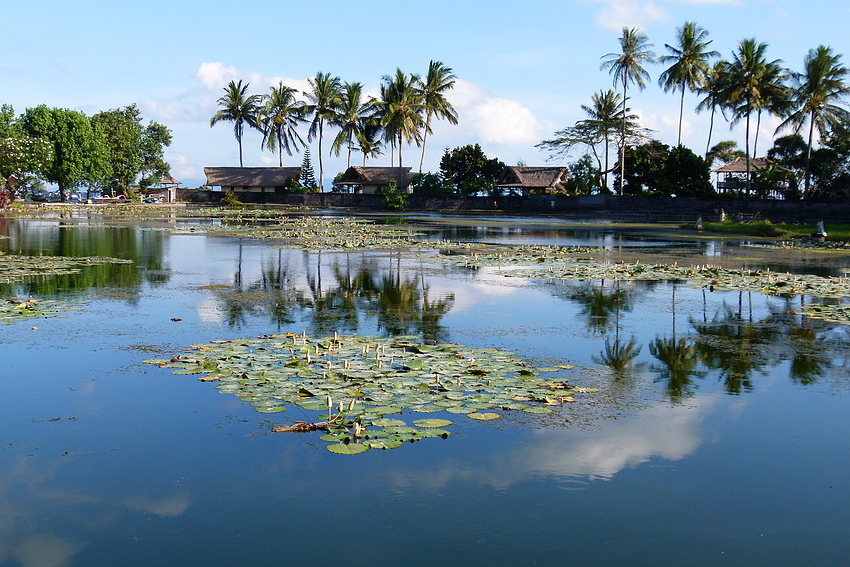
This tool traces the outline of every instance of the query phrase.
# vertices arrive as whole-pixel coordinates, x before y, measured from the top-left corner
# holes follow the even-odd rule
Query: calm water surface
[[[2,294],[72,299],[85,308],[67,316],[0,327],[0,396],[0,565],[45,566],[183,565],[846,565],[850,552],[850,388],[848,327],[794,316],[804,298],[770,298],[756,294],[706,291],[668,282],[553,282],[508,278],[494,269],[466,270],[395,252],[310,253],[273,247],[274,242],[167,232],[159,224],[128,221],[112,227],[96,222],[0,219],[0,251],[33,255],[110,256],[132,259],[133,265],[94,266],[82,274],[2,287]],[[262,414],[235,396],[220,394],[213,385],[141,363],[144,359],[169,357],[194,343],[302,330],[313,336],[337,333],[416,334],[437,340],[510,350],[534,366],[576,365],[556,377],[602,390],[543,417],[507,411],[499,421],[482,423],[458,415],[429,414],[453,420],[453,436],[350,457],[334,455],[313,434],[270,434],[271,425],[314,418],[296,407],[281,414]],[[555,221],[499,223],[431,217],[412,220],[436,229],[440,238],[519,243],[588,244],[630,254],[673,253],[703,264],[717,259],[835,275],[847,268],[846,257],[795,254],[764,259],[720,240],[674,241],[604,229],[559,228]],[[620,372],[615,361],[632,353],[632,364]],[[424,416],[405,412],[407,422]]]

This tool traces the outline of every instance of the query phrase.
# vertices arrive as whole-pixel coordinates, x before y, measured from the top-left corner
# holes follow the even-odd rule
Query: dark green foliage
[[[304,152],[304,157],[302,163],[302,169],[300,182],[305,191],[314,191],[318,189],[315,176],[315,173],[312,165],[309,146],[306,146]]]
[[[710,170],[706,161],[701,157],[696,155],[689,149],[683,146],[678,146],[671,150],[666,161],[664,173],[665,177],[664,183],[668,194],[674,194],[681,197],[710,197],[716,194],[710,180]]]
[[[572,195],[588,195],[600,188],[601,182],[601,171],[595,166],[593,158],[589,154],[585,154],[578,160],[569,165],[569,174],[565,186],[568,193]],[[603,188],[605,192],[609,192],[607,188]]]
[[[447,185],[454,187],[457,194],[465,196],[483,193],[496,197],[500,195],[495,185],[506,166],[499,158],[488,159],[479,144],[472,144],[450,150],[446,149],[440,163],[441,174]]]
[[[408,198],[407,194],[399,191],[397,181],[394,179],[390,179],[386,187],[383,191],[383,203],[385,207],[391,210],[404,210],[408,204]]]
[[[665,183],[665,167],[669,151],[669,146],[656,140],[653,140],[646,144],[632,148],[627,148],[625,155],[625,166],[626,174],[623,192],[626,195],[667,194],[667,187]],[[618,171],[616,177],[620,176]]]
[[[227,206],[232,209],[241,209],[245,207],[244,203],[240,201],[233,190],[226,191],[224,196],[220,201]]]
[[[22,118],[23,130],[30,135],[47,140],[53,145],[54,158],[51,164],[41,173],[46,181],[57,184],[62,198],[73,188],[88,185],[103,186],[110,176],[111,169],[109,163],[106,137],[100,127],[95,126],[90,119],[80,112],[66,109],[50,108],[44,104],[27,110]]]
[[[452,188],[446,185],[443,180],[439,175],[431,173],[421,173],[414,175],[412,182],[412,189],[415,194],[439,196],[452,194]]]

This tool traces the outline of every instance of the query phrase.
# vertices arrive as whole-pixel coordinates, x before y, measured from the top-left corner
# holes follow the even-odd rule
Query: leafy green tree
[[[44,105],[33,108],[27,109],[22,118],[23,129],[31,136],[40,138],[49,142],[52,146],[54,157],[45,170],[40,172],[47,181],[58,185],[61,199],[65,202],[68,192],[77,187],[98,185],[110,177],[106,136],[84,113],[68,109],[50,108]]]
[[[143,127],[141,123],[141,114],[136,105],[132,104],[123,108],[100,112],[91,117],[92,122],[101,128],[107,140],[107,151],[113,178],[117,179],[122,193],[126,193],[140,171],[142,166],[142,141]]]
[[[778,130],[790,126],[794,128],[795,133],[799,133],[808,121],[809,126],[806,158],[804,188],[804,197],[808,197],[810,186],[810,170],[814,132],[816,128],[819,136],[823,137],[832,131],[846,132],[850,122],[850,113],[843,103],[850,92],[850,88],[845,81],[849,71],[840,62],[841,56],[832,52],[831,48],[822,45],[809,51],[804,59],[804,72],[791,74],[790,99],[793,111],[779,126]]]
[[[164,148],[170,146],[172,141],[171,131],[163,125],[154,121],[150,121],[142,133],[141,146],[141,165],[139,185],[142,192],[146,192],[149,187],[157,183],[164,177],[170,174],[170,165],[165,161]]]
[[[372,109],[372,100],[363,101],[363,86],[360,82],[351,83],[345,82],[342,89],[338,111],[334,124],[341,129],[333,142],[331,150],[336,156],[340,155],[343,146],[347,146],[347,167],[351,167],[351,155],[355,141],[362,147],[367,123],[366,120]]]
[[[655,194],[669,194],[669,187],[667,183],[665,169],[670,150],[669,146],[657,140],[653,140],[649,142],[626,150],[625,160],[627,165],[627,171],[624,186],[624,194],[628,195]]]
[[[493,196],[499,196],[496,184],[506,166],[502,161],[496,158],[487,158],[479,144],[473,144],[456,148],[450,151],[446,149],[440,163],[441,174],[448,184],[454,187],[458,194],[465,196],[483,193]]]
[[[342,88],[339,77],[332,76],[328,73],[318,72],[315,77],[308,79],[311,90],[305,93],[310,102],[306,107],[306,116],[313,116],[308,135],[308,141],[318,138],[319,187],[323,190],[323,157],[322,150],[323,128],[325,121],[334,124],[337,120]]]
[[[263,146],[271,152],[277,150],[279,158],[279,166],[282,167],[282,154],[284,149],[289,156],[293,156],[293,150],[298,151],[299,144],[304,147],[304,142],[297,131],[297,127],[306,121],[305,115],[306,109],[304,104],[296,99],[297,89],[284,85],[281,80],[277,86],[270,86],[270,94],[264,99],[264,105],[257,111],[257,123],[263,134]]]
[[[715,192],[710,180],[710,170],[706,161],[688,148],[678,145],[669,152],[664,168],[665,184],[669,192],[680,197],[698,197],[705,198],[714,196]]]
[[[564,185],[568,193],[574,195],[588,195],[594,192],[594,190],[600,188],[600,181],[601,175],[600,171],[596,166],[593,159],[589,154],[585,154],[575,162],[569,164],[568,171],[569,175],[567,180]]]
[[[693,22],[686,22],[681,28],[677,28],[677,46],[665,45],[670,54],[658,58],[661,64],[672,64],[660,74],[658,82],[665,92],[681,89],[680,110],[677,145],[681,145],[681,139],[685,91],[696,92],[705,84],[710,68],[707,60],[720,55],[716,50],[709,51],[708,47],[712,41],[707,39],[708,32]]]
[[[439,175],[431,173],[421,173],[414,175],[412,182],[413,193],[422,195],[439,196],[450,195],[452,192],[452,188],[446,185],[443,180]]]
[[[242,84],[242,80],[235,82],[231,80],[228,85],[224,88],[225,94],[218,99],[217,103],[220,108],[212,118],[210,122],[211,127],[221,121],[230,121],[234,123],[234,134],[238,143],[240,167],[243,167],[242,140],[245,125],[255,128],[258,126],[257,115],[263,100],[262,95],[254,94],[248,96],[247,91],[250,83]]]
[[[431,118],[443,119],[453,125],[458,124],[458,114],[452,105],[445,97],[445,93],[454,88],[456,77],[453,73],[451,68],[446,66],[442,62],[432,60],[429,64],[429,68],[424,80],[420,79],[417,86],[420,92],[425,113],[425,125],[422,140],[422,152],[419,170],[421,174],[423,167],[426,147],[427,135],[432,132],[431,127]]]
[[[737,142],[733,140],[720,141],[712,147],[707,154],[706,158],[706,162],[710,168],[716,159],[724,163],[728,163],[740,157],[744,157],[745,153],[737,147]]]
[[[0,109],[0,191],[3,191],[3,200],[11,200],[23,187],[33,184],[38,174],[46,170],[53,159],[53,147],[49,141],[31,136],[24,131],[20,122],[16,119],[12,106],[4,104]]]
[[[620,192],[621,196],[624,190],[625,168],[625,160],[627,117],[626,105],[628,98],[627,89],[629,83],[634,83],[640,91],[645,88],[645,81],[650,77],[643,65],[655,63],[655,56],[652,51],[646,35],[635,28],[623,28],[622,35],[619,39],[621,53],[609,53],[603,57],[602,67],[607,68],[614,77],[614,85],[621,81],[623,89],[623,110],[621,115],[620,176]]]

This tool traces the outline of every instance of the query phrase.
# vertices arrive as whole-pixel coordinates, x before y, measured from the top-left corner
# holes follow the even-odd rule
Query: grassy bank
[[[703,228],[705,232],[711,232],[732,234],[744,236],[787,238],[807,238],[817,231],[817,224],[797,224],[773,223],[767,219],[747,222],[736,222],[732,221],[718,222],[703,222]],[[825,229],[828,235],[826,240],[850,240],[850,224],[825,223]],[[691,223],[681,224],[682,229],[695,229],[695,225]]]

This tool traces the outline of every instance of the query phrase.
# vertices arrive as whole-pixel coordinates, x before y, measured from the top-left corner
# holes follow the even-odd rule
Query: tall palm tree
[[[715,112],[719,108],[724,117],[728,102],[724,97],[728,90],[727,86],[729,79],[728,67],[729,65],[728,61],[722,60],[716,62],[707,72],[703,85],[699,88],[699,92],[705,96],[701,99],[696,108],[697,113],[710,109],[710,124],[705,155],[707,160],[710,150]]]
[[[372,107],[372,100],[363,101],[363,86],[360,82],[350,83],[346,82],[343,86],[337,113],[333,124],[340,127],[340,131],[333,141],[331,151],[338,157],[343,146],[347,145],[348,152],[347,167],[351,166],[351,154],[355,140],[359,144],[364,135],[365,119]]]
[[[757,156],[757,147],[760,130],[762,112],[766,110],[771,114],[781,117],[787,115],[790,108],[790,103],[786,84],[789,74],[777,61],[767,63],[761,78],[761,94],[757,106],[757,117],[753,148],[753,157]]]
[[[586,112],[589,118],[582,121],[585,125],[592,126],[598,133],[603,143],[604,161],[603,182],[605,187],[608,187],[610,135],[617,130],[620,122],[620,113],[618,109],[620,102],[620,96],[610,89],[606,91],[601,91],[592,95],[592,102],[591,106],[581,105],[582,110]],[[637,117],[632,116],[627,119],[632,120]]]
[[[293,150],[297,151],[299,144],[304,147],[304,142],[296,130],[298,126],[306,121],[304,103],[296,99],[297,90],[280,82],[277,87],[270,87],[270,93],[265,100],[265,104],[258,112],[258,123],[263,135],[263,146],[271,151],[277,150],[279,157],[279,164],[282,168],[282,153],[285,149],[288,155],[293,156]]]
[[[361,130],[363,135],[358,141],[358,149],[361,153],[363,158],[363,165],[365,168],[367,158],[374,158],[383,154],[382,149],[383,144],[381,140],[381,135],[382,129],[379,123],[368,117],[362,120]]]
[[[234,134],[238,142],[240,167],[243,167],[242,139],[246,122],[251,127],[257,127],[257,113],[262,102],[263,96],[257,94],[247,95],[248,83],[243,86],[241,79],[237,83],[231,80],[228,85],[224,88],[225,94],[216,101],[220,108],[212,118],[210,122],[211,127],[221,121],[234,121]]]
[[[813,135],[816,128],[820,137],[825,136],[829,131],[846,127],[850,122],[850,113],[842,104],[850,92],[850,87],[844,82],[849,70],[840,63],[841,56],[832,52],[831,48],[824,46],[809,51],[804,60],[804,71],[800,73],[792,73],[790,79],[790,101],[794,110],[780,125],[777,131],[789,126],[794,128],[795,133],[799,133],[807,121],[809,125],[805,170],[804,197],[808,195],[810,182],[810,165],[813,142]]]
[[[619,194],[623,195],[625,172],[626,122],[627,87],[629,83],[633,83],[642,91],[649,76],[643,65],[655,63],[655,55],[650,49],[653,45],[648,43],[648,39],[646,35],[635,28],[623,28],[622,35],[619,39],[621,53],[609,53],[603,57],[602,67],[607,68],[614,77],[614,85],[621,81],[623,89],[623,106],[621,136],[620,159],[621,172]]]
[[[431,118],[444,119],[454,126],[458,123],[458,114],[452,105],[445,97],[444,93],[454,88],[456,78],[451,69],[439,61],[432,60],[429,64],[429,68],[426,77],[418,82],[417,86],[422,97],[426,116],[424,132],[422,142],[422,153],[419,170],[421,174],[423,167],[425,154],[427,135],[432,132],[431,127]]]
[[[327,73],[318,72],[314,78],[308,79],[311,90],[305,93],[311,104],[306,106],[306,114],[313,117],[308,134],[308,142],[318,137],[319,182],[321,190],[324,190],[323,179],[323,157],[322,148],[323,128],[325,121],[333,123],[336,119],[337,111],[341,97],[341,85],[339,77],[334,77]]]
[[[392,144],[398,146],[399,188],[402,189],[403,144],[414,142],[418,145],[422,139],[421,131],[425,124],[421,114],[425,111],[421,93],[416,87],[420,77],[412,74],[408,76],[398,68],[394,76],[385,75],[381,86],[382,100],[375,103],[384,129],[384,138]]]
[[[677,145],[681,146],[681,139],[685,90],[695,92],[703,86],[710,71],[708,60],[719,55],[717,51],[709,51],[708,46],[713,41],[707,40],[708,32],[693,22],[686,22],[681,28],[677,28],[677,46],[665,45],[670,54],[659,57],[659,62],[663,64],[672,64],[660,74],[658,82],[665,92],[681,88],[680,113],[678,128],[678,140]]]
[[[768,62],[765,56],[767,43],[757,43],[754,38],[740,40],[737,50],[727,68],[728,74],[724,92],[721,97],[728,101],[734,112],[733,126],[742,119],[746,120],[745,137],[745,145],[747,172],[746,178],[748,194],[751,188],[750,119],[753,112],[758,110],[764,103],[764,96],[765,86],[763,82],[768,68],[774,68],[780,64],[779,60]]]

